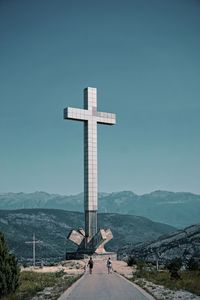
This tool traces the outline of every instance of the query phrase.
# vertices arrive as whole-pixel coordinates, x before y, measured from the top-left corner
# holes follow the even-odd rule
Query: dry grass
[[[49,299],[57,299],[59,295],[61,295],[71,284],[77,280],[80,276],[78,276],[68,277],[64,276],[63,272],[51,273],[41,273],[29,272],[25,271],[27,272],[21,272],[20,279],[20,285],[17,291],[13,294],[6,297],[2,298],[2,300],[29,300],[39,292],[43,290],[47,287],[53,287],[54,292],[52,294]]]
[[[133,280],[137,278],[137,279],[141,277],[146,279],[149,281],[159,285],[163,285],[163,286],[173,290],[184,290],[188,291],[197,295],[200,295],[200,272],[198,271],[184,271],[180,273],[181,278],[177,280],[172,280],[168,271],[158,271],[160,272],[152,271],[147,271],[143,270],[133,275]]]

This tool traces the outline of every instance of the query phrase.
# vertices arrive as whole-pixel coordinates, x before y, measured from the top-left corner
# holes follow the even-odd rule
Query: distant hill
[[[159,238],[153,242],[146,242],[133,246],[126,246],[119,250],[120,256],[129,255],[133,256],[136,258],[152,262],[159,258],[159,262],[164,264],[168,261],[172,259],[177,257],[181,258],[185,262],[192,257],[193,257],[199,261],[200,255],[200,223],[186,228],[184,230],[180,230]]]
[[[108,194],[104,193],[99,193],[99,212],[129,214],[143,216],[155,221],[171,225],[179,228],[183,228],[200,222],[200,195],[189,193],[180,192],[178,193],[162,191],[157,191],[147,194],[139,196],[129,191],[122,192],[118,192]],[[0,194],[0,209],[12,210],[13,209],[38,208],[52,208],[70,211],[83,211],[83,194],[80,194],[72,196],[63,196],[55,194],[50,194],[43,192],[36,192],[31,194],[19,193],[14,193]]]
[[[66,241],[66,237],[71,229],[80,227],[84,227],[84,217],[83,213],[77,212],[70,212],[62,210],[50,209],[24,209],[22,210],[9,211],[3,210],[0,211],[0,231],[4,232],[9,245],[16,255],[22,260],[29,257],[32,257],[32,246],[24,243],[26,241],[30,241],[32,238],[32,234],[35,233],[36,238],[43,241],[42,245],[37,245],[37,256],[42,257],[45,259],[52,257],[64,257],[66,249],[69,251],[76,249],[71,242]],[[110,214],[98,214],[98,226],[101,228],[111,228],[115,239],[108,243],[108,250],[117,251],[122,246],[128,243],[133,245],[139,242],[152,240],[164,234],[174,231],[175,228],[167,225],[153,222],[143,217],[139,217],[130,215]]]

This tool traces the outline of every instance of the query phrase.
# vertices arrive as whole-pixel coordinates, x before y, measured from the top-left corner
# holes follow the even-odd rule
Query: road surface
[[[155,299],[143,290],[137,288],[127,280],[123,278],[119,275],[114,273],[110,274],[107,274],[107,269],[104,261],[94,261],[94,268],[91,276],[87,270],[85,275],[63,294],[58,300],[150,300]]]

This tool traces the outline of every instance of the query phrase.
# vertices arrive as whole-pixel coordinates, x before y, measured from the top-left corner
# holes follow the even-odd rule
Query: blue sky
[[[139,194],[150,192],[154,190],[188,191],[200,194],[200,134],[200,2],[192,0],[134,0],[130,1],[52,0],[7,1],[1,0],[0,7],[0,192],[30,192],[41,190],[52,193],[71,194],[83,191],[83,127],[82,123],[63,120],[63,107],[83,107],[83,89],[88,86],[98,87],[98,110],[117,113],[117,124],[113,127],[98,125],[99,190],[108,192],[124,190],[131,190]]]

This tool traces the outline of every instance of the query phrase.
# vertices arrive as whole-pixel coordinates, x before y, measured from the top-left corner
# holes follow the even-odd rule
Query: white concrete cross
[[[116,122],[116,117],[114,113],[100,112],[97,111],[97,89],[95,88],[89,87],[84,90],[84,109],[73,108],[69,107],[64,110],[64,119],[69,119],[79,121],[84,121],[84,197],[85,219],[85,225],[86,237],[90,239],[96,234],[97,230],[97,197],[98,193],[97,184],[97,123],[101,124],[114,125]]]

